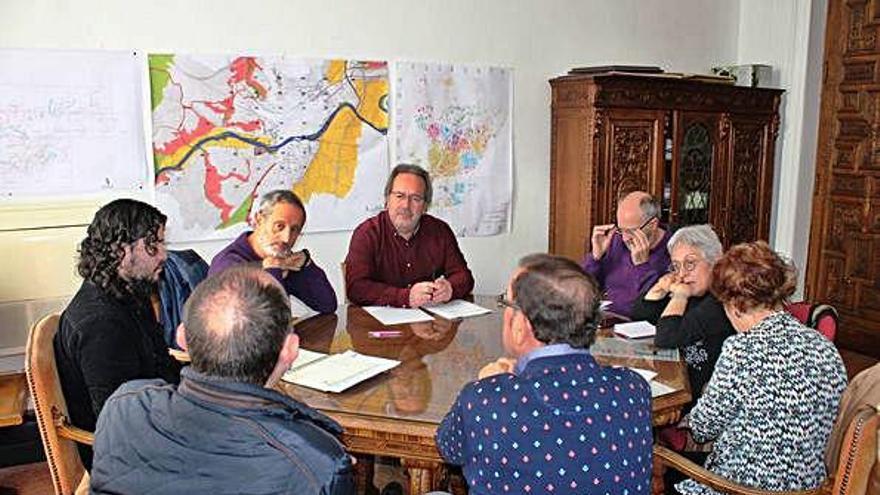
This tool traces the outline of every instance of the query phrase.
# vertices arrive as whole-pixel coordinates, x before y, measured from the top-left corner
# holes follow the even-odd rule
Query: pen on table
[[[367,336],[374,338],[388,338],[399,337],[403,335],[403,332],[398,330],[384,330],[382,331],[369,331]]]

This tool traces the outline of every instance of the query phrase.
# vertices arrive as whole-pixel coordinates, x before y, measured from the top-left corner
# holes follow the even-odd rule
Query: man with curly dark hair
[[[159,378],[176,383],[179,379],[180,366],[168,354],[161,327],[150,301],[150,295],[154,293],[166,258],[164,235],[166,216],[149,204],[129,199],[119,199],[106,204],[96,214],[79,249],[78,272],[84,280],[79,290],[61,316],[59,330],[54,339],[54,349],[62,387],[73,425],[93,432],[99,414],[107,398],[123,383],[132,379]],[[92,449],[81,445],[80,452],[84,465],[91,469]]]

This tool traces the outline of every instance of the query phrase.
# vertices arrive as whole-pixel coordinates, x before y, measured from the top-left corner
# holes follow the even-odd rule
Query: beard
[[[139,277],[127,281],[128,288],[130,293],[135,299],[140,300],[149,299],[151,295],[158,292],[158,280],[151,277]]]
[[[261,248],[268,257],[277,258],[284,258],[289,257],[292,253],[291,248],[293,247],[286,244],[266,242],[261,244]]]

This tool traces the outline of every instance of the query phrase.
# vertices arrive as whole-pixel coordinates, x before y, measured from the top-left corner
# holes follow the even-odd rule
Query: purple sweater
[[[650,250],[648,261],[639,265],[633,265],[630,252],[624,243],[620,235],[615,235],[607,251],[600,260],[595,260],[591,253],[587,254],[582,265],[585,271],[594,276],[605,294],[603,298],[612,301],[611,311],[626,316],[630,316],[633,303],[640,295],[651,287],[667,269],[670,263],[670,259],[667,249],[667,243],[671,235],[667,229],[661,240]]]
[[[336,295],[323,270],[312,261],[298,271],[290,271],[284,276],[281,269],[273,268],[266,271],[272,275],[282,284],[289,295],[294,295],[310,307],[320,313],[334,313],[337,308],[337,300]],[[261,259],[249,244],[248,238],[252,232],[245,232],[213,258],[209,270],[209,275],[220,272],[232,266],[242,263],[261,263]]]

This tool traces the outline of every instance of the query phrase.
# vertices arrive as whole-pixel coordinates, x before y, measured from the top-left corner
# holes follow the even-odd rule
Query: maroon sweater
[[[360,305],[386,305],[407,308],[409,301],[409,289],[415,282],[432,281],[442,275],[452,284],[454,298],[460,298],[471,293],[474,285],[474,280],[450,227],[443,221],[426,214],[421,217],[419,228],[409,241],[398,234],[385,210],[359,225],[352,236],[346,261],[345,275],[348,297],[351,302]]]

